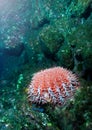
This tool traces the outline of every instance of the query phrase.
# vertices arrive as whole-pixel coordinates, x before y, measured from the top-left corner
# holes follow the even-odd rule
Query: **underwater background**
[[[92,0],[21,0],[0,0],[0,130],[92,130]],[[63,107],[59,106],[45,105],[47,106],[35,106],[35,104],[29,104],[28,99],[27,89],[30,82],[34,73],[47,68],[55,67],[56,66],[60,66],[68,69],[75,73],[78,77],[80,81],[80,86],[79,90],[75,94],[73,99],[68,101]]]

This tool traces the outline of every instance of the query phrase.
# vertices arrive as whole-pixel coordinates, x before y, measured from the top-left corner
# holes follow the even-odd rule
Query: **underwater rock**
[[[88,81],[92,81],[92,69],[85,69],[87,70],[84,69],[82,73],[82,78],[83,78]]]
[[[64,38],[62,34],[62,32],[60,32],[58,28],[56,28],[53,26],[49,26],[45,28],[41,31],[39,38],[41,42],[42,40],[43,43],[40,42],[42,47],[42,44],[44,44],[42,50],[45,48],[48,48],[48,50],[51,54],[55,54],[59,49],[63,43],[64,42]]]
[[[2,72],[4,68],[4,64],[5,56],[4,58],[3,54],[0,54],[0,77],[1,79]]]
[[[83,13],[82,13],[80,17],[83,18],[87,19],[91,14],[92,12],[92,2],[90,2],[90,3]]]
[[[46,18],[42,18],[39,22],[38,20],[38,25],[37,23],[36,27],[33,27],[31,28],[37,30],[41,28],[45,25],[47,24],[48,26],[50,24],[50,20],[49,20]]]
[[[62,67],[71,68],[72,69],[74,65],[74,63],[72,53],[70,46],[66,43],[64,44],[63,44],[59,50],[56,55],[60,65],[64,66]]]
[[[87,11],[88,13],[87,8],[91,5],[92,1],[90,0],[77,0],[79,1],[71,2],[71,3],[68,8],[68,13],[70,13],[71,17],[75,17],[73,16],[78,17],[84,16],[84,18],[89,17],[86,15],[85,14]],[[89,10],[89,12],[90,12],[90,11]]]
[[[76,65],[74,65],[76,69],[76,71],[80,71],[91,70],[92,68],[92,32],[91,27],[92,29],[92,24],[91,20],[89,21],[88,21],[81,25],[76,28],[77,29],[70,34],[72,35],[67,36],[69,44],[70,44],[74,60],[74,64]],[[80,66],[79,68],[78,63],[79,65],[81,64],[82,68],[81,66],[81,70],[79,70]]]
[[[53,61],[57,61],[57,59],[55,55],[55,53],[52,53],[42,40],[39,38],[39,41],[41,49],[45,57],[52,60]]]
[[[10,56],[20,56],[24,50],[24,44],[23,43],[19,43],[19,44],[13,47],[11,46],[4,48],[2,50],[3,53]]]

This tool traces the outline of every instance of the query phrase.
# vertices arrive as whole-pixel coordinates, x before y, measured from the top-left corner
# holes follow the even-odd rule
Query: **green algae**
[[[45,28],[41,31],[40,38],[43,42],[44,45],[45,43],[44,47],[45,45],[49,50],[51,53],[56,53],[62,44],[64,39],[62,35],[62,31],[61,33],[58,28],[56,28],[53,26],[49,26]]]

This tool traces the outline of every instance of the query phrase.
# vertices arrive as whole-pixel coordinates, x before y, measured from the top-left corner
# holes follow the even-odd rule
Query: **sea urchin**
[[[43,70],[42,70],[39,72],[35,73],[30,84],[29,85],[28,89],[29,101],[31,101],[33,103],[39,104],[43,104],[50,103],[56,105],[56,104],[63,105],[67,100],[68,99],[72,97],[76,91],[77,88],[79,88],[79,83],[77,78],[75,74],[74,74],[70,71],[68,71],[68,70],[61,67],[53,67],[55,68],[51,68]]]

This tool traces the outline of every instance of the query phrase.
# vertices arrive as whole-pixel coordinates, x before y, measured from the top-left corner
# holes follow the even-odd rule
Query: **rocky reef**
[[[20,16],[14,7],[15,16],[11,21],[9,16],[6,22],[1,16],[0,26],[4,23],[8,23],[10,21],[10,26],[2,26],[0,34],[1,34],[0,53],[0,107],[0,129],[3,130],[50,130],[92,130],[92,28],[92,0],[80,0],[76,1],[72,0],[52,0],[38,0],[40,1],[35,0],[27,3],[23,0],[24,3],[17,5]],[[49,104],[47,105],[40,105],[33,104],[28,102],[27,88],[29,84],[34,73],[42,69],[52,67],[54,66],[61,66],[68,69],[77,74],[80,81],[80,87],[73,98],[66,103],[63,107],[55,105],[55,106]],[[13,12],[11,9],[10,16],[12,16]],[[17,22],[13,21],[17,18]],[[17,40],[14,38],[18,38]],[[14,35],[14,37],[11,36]]]

